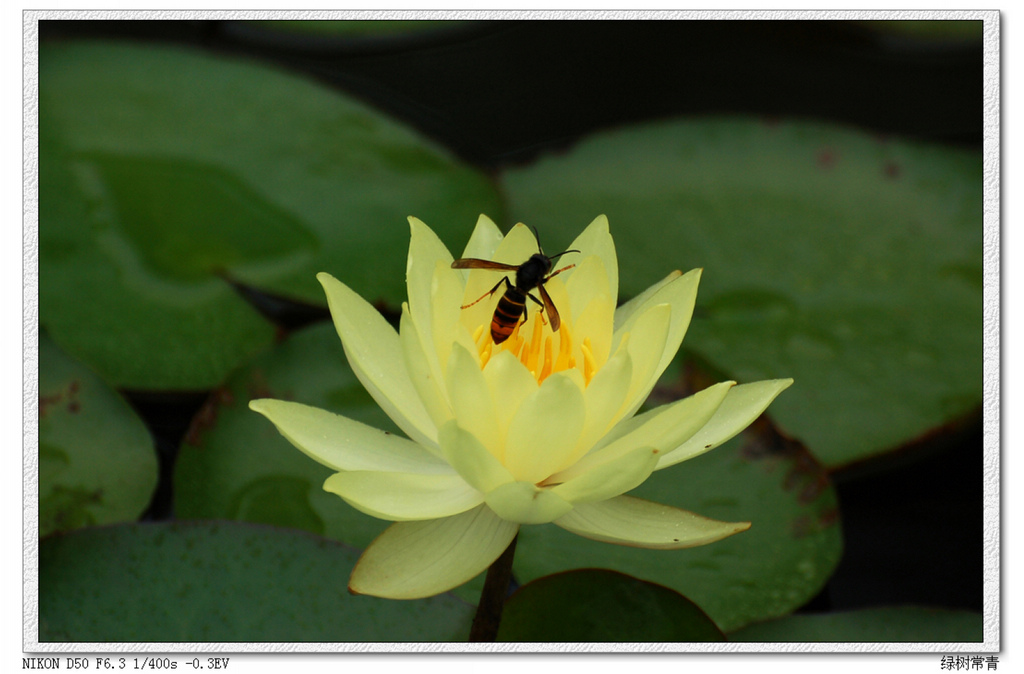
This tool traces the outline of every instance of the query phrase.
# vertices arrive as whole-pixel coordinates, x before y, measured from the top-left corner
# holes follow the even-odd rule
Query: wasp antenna
[[[542,254],[543,254],[543,250],[541,244],[540,245],[539,233],[535,226],[530,226],[533,231],[534,231],[536,240],[538,245],[538,251]]]
[[[576,250],[567,250],[560,253],[550,257],[549,259],[553,260],[556,259],[561,256],[568,253],[579,253],[582,251]]]

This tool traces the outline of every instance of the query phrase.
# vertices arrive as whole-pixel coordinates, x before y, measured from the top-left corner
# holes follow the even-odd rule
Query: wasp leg
[[[460,309],[465,309],[470,307],[481,301],[486,297],[492,296],[501,286],[504,282],[508,287],[512,287],[507,276],[501,279],[492,289],[473,302],[461,306]]]
[[[544,306],[543,302],[539,300],[535,297],[531,294],[533,293],[525,292],[526,296],[528,297],[540,306],[542,307]]]
[[[539,305],[542,309],[545,307],[544,303],[533,296],[530,292],[526,292],[525,295]],[[526,308],[526,305],[524,305],[524,324],[527,319],[528,321],[528,316]],[[544,313],[542,310],[541,315],[541,319],[546,326],[546,322],[544,318]]]

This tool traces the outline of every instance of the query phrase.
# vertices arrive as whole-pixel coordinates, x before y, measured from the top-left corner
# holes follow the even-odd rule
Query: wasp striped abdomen
[[[511,285],[501,297],[494,312],[490,328],[492,339],[495,344],[500,344],[508,339],[525,311],[526,296]]]

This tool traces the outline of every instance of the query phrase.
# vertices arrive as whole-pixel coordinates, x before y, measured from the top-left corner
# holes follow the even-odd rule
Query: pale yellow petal
[[[347,471],[331,475],[323,485],[324,490],[338,495],[357,510],[377,518],[394,521],[435,519],[459,514],[477,506],[483,502],[483,494],[469,485],[458,475],[423,475],[407,473],[356,471]]]
[[[430,355],[424,352],[420,338],[420,332],[415,328],[407,302],[403,304],[403,309],[400,321],[400,342],[410,378],[435,426],[439,427],[453,416],[444,386],[444,380],[437,374],[436,359],[433,368]]]
[[[435,266],[431,289],[432,314],[430,327],[432,332],[435,351],[426,355],[432,362],[437,364],[439,376],[446,371],[448,358],[454,342],[458,341],[475,352],[475,348],[464,327],[460,325],[461,315],[461,301],[464,289],[464,285],[458,270],[452,269],[449,263],[438,261]],[[468,338],[464,341],[457,338],[464,335]]]
[[[793,379],[779,379],[756,382],[737,386],[730,389],[713,416],[691,437],[672,450],[665,453],[659,461],[657,469],[662,469],[701,454],[720,445],[735,436],[756,419],[780,393],[793,383]]]
[[[540,482],[552,474],[574,450],[581,433],[586,416],[585,404],[579,384],[565,372],[554,374],[547,378],[536,392],[525,399],[510,424],[506,445],[506,452],[503,462],[517,480],[534,483]]]
[[[574,368],[557,373],[561,376],[564,377],[573,383],[580,392],[584,391],[587,387],[583,375],[579,369]]]
[[[507,351],[500,351],[489,360],[483,370],[484,377],[490,390],[496,414],[496,429],[499,437],[505,438],[512,419],[526,398],[537,391],[539,385],[536,379],[515,355]]]
[[[623,422],[601,440],[597,448],[558,476],[564,480],[586,472],[644,446],[655,448],[660,451],[663,457],[693,436],[710,420],[722,404],[734,382],[724,382],[710,387],[682,400],[664,405]]]
[[[621,305],[616,309],[614,329],[616,334],[618,334],[627,321],[642,307],[647,306],[652,297],[668,284],[674,281],[682,276],[682,271],[675,270],[659,281]]]
[[[439,440],[442,453],[449,465],[469,484],[479,491],[485,494],[494,490],[503,484],[514,481],[513,477],[497,458],[492,455],[476,437],[458,425],[457,421],[452,420],[439,429]]]
[[[582,434],[575,450],[557,470],[569,469],[600,441],[618,420],[627,394],[632,375],[632,364],[627,348],[621,349],[599,370],[584,391],[586,410],[586,420]],[[562,474],[558,473],[553,476],[554,481],[564,481]]]
[[[609,285],[608,274],[600,257],[593,255],[581,257],[575,254],[571,254],[557,260],[559,268],[567,263],[562,260],[577,264],[572,274],[565,281],[567,291],[572,305],[577,316],[596,296],[602,295],[612,297]]]
[[[582,345],[588,344],[597,369],[603,367],[607,361],[611,351],[613,331],[613,325],[615,306],[608,294],[599,294],[591,299],[589,303],[575,314],[577,317],[573,325],[574,338]]]
[[[630,311],[630,315],[620,324],[619,313],[623,313],[623,308],[619,309],[616,316],[616,326],[613,338],[613,349],[625,332],[634,332],[633,322],[643,316],[651,307],[665,303],[671,306],[671,321],[658,364],[653,373],[653,379],[650,383],[649,390],[677,353],[690,323],[696,299],[702,269],[695,269],[662,285],[645,300],[642,305]]]
[[[453,470],[444,460],[429,452],[420,445],[407,439],[324,410],[293,402],[270,399],[260,399],[249,402],[250,408],[268,418],[285,438],[301,451],[325,466],[339,471],[366,470],[416,473],[423,474],[451,474]]]
[[[659,366],[669,335],[672,309],[668,304],[660,304],[649,307],[636,320],[631,323],[627,347],[632,363],[632,376],[621,418],[629,418],[641,406],[660,375]]]
[[[618,294],[618,271],[617,256],[613,240],[609,232],[609,224],[606,215],[600,215],[575,239],[568,249],[579,249],[584,257],[595,255],[601,259],[607,274],[608,294],[616,301]]]
[[[489,388],[478,363],[471,354],[459,344],[454,344],[449,360],[446,377],[448,395],[454,415],[460,426],[477,438],[494,456],[500,458],[503,446],[497,431],[497,416]]]
[[[397,333],[373,307],[341,282],[326,273],[321,273],[316,276],[324,287],[332,317],[349,362],[356,376],[378,404],[413,441],[436,448],[436,428],[410,379]]]
[[[550,490],[541,489],[528,482],[509,482],[488,493],[485,498],[487,505],[500,517],[506,520],[523,524],[545,524],[563,516],[573,508],[572,504]]]
[[[433,337],[429,331],[432,324],[432,284],[436,267],[439,262],[449,267],[453,259],[446,247],[428,226],[415,217],[408,217],[411,233],[406,272],[408,300],[415,324],[420,332],[421,342],[427,351],[434,351]]]
[[[604,500],[617,496],[635,488],[644,482],[657,466],[659,451],[650,447],[641,447],[599,466],[561,484],[551,488],[552,492],[560,496],[574,505]]]
[[[523,223],[518,223],[510,229],[495,251],[493,260],[504,263],[518,265],[525,261],[539,250],[537,241],[532,230]]]
[[[708,544],[750,528],[750,522],[729,523],[709,519],[688,511],[624,495],[608,500],[594,503],[577,505],[571,512],[553,523],[577,535],[595,540],[635,547],[666,550],[693,547]]]
[[[588,425],[598,429],[599,436],[593,438],[594,442],[605,435],[608,429],[617,422],[627,396],[630,383],[633,378],[633,368],[632,359],[628,348],[622,348],[598,371],[587,387],[585,394],[588,414]]]
[[[461,257],[464,258],[491,259],[504,237],[498,227],[487,215],[481,214],[479,217],[473,232]],[[468,270],[463,270],[464,275],[468,276]]]
[[[349,582],[350,592],[396,599],[413,599],[432,596],[456,587],[475,577],[495,561],[509,545],[518,531],[520,525],[500,519],[486,506],[482,505],[469,511],[444,519],[395,523],[382,533],[364,552],[357,563]]]

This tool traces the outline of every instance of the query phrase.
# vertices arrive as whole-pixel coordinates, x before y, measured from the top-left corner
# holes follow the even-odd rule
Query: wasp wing
[[[451,264],[451,268],[458,269],[483,269],[503,271],[517,271],[520,265],[511,265],[503,263],[486,260],[471,258],[455,259]]]
[[[560,318],[557,310],[554,304],[546,290],[543,284],[538,286],[538,288],[544,305],[544,309],[547,314],[553,332],[557,332],[560,327]]]

